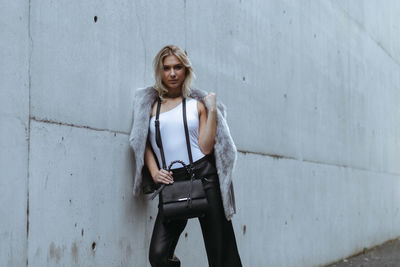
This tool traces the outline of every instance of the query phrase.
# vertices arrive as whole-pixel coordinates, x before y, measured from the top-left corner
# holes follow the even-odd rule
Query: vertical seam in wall
[[[27,213],[26,222],[26,266],[29,267],[29,261],[28,257],[29,253],[29,177],[30,155],[30,135],[31,113],[31,64],[32,54],[33,42],[31,34],[31,0],[28,0],[28,37],[29,41],[28,52],[28,105],[28,114],[29,114],[28,118],[27,141],[28,141],[27,148],[27,185],[26,189],[27,199],[27,206],[26,215]]]

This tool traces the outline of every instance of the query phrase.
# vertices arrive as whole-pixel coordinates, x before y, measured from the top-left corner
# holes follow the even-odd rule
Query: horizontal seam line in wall
[[[400,176],[400,173],[381,172],[364,168],[357,167],[339,164],[330,163],[315,161],[314,160],[300,159],[293,157],[286,156],[282,155],[272,154],[257,152],[242,150],[238,150],[238,152],[242,153],[246,153],[258,155],[271,157],[277,159],[283,158],[284,159],[294,160],[312,163],[324,165],[340,167],[366,171],[378,173],[382,174],[386,174]],[[35,121],[44,123],[61,125],[66,126],[88,129],[98,131],[104,131],[114,133],[124,134],[129,135],[129,133],[121,131],[117,131],[103,128],[98,128],[87,126],[78,125],[69,123],[65,123],[61,122],[53,121],[46,119],[39,119],[34,116],[31,116],[30,119]]]
[[[299,159],[294,157],[290,157],[282,155],[263,153],[259,152],[255,152],[243,150],[238,150],[238,152],[247,154],[253,154],[262,156],[266,156],[277,159],[284,159],[293,160],[311,163],[323,165],[333,166],[338,167],[347,168],[364,171],[372,172],[382,174],[387,174],[391,175],[400,176],[400,173],[384,172],[379,171],[370,169],[352,166],[340,164],[321,162],[313,160],[303,159]]]
[[[81,128],[93,130],[98,131],[104,131],[114,133],[124,134],[128,135],[130,134],[122,131],[120,131],[112,130],[104,128],[98,128],[82,125],[78,125],[70,123],[66,123],[62,122],[54,121],[47,119],[41,119],[34,117],[36,116],[31,116],[30,119],[34,121],[39,122],[50,124],[55,124],[64,126],[68,126],[77,128]]]

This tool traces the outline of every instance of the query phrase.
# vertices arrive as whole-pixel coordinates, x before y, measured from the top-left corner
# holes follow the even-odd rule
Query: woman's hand
[[[214,93],[208,93],[208,95],[204,97],[204,102],[206,107],[208,111],[215,111],[216,109],[216,94]]]
[[[153,178],[154,182],[157,183],[169,184],[173,183],[173,179],[171,170],[169,173],[168,171],[163,169],[159,169],[158,171]]]

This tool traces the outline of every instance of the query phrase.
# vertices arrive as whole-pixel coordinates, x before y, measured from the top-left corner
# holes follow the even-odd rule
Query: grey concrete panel
[[[400,38],[395,37],[400,35],[400,29],[398,26],[399,21],[397,19],[400,8],[400,1],[381,1],[375,0],[369,1],[355,0],[357,1],[341,0],[338,1],[331,1],[332,5],[341,9],[347,15],[349,20],[353,20],[361,29],[365,30],[376,43],[395,61],[400,65]]]
[[[95,131],[87,129],[31,121],[30,177],[30,228],[28,257],[30,266],[145,266],[149,236],[151,219],[147,217],[149,203],[140,199],[134,199],[132,195],[132,171],[131,164],[132,158],[127,140],[127,136],[106,131]]]
[[[393,237],[399,232],[398,176],[295,160],[280,159],[252,154],[240,154],[234,180],[238,212],[233,221],[239,248],[244,264],[250,266],[313,266],[335,260]],[[29,259],[33,266],[59,266],[71,264],[78,266],[116,266],[135,263],[139,266],[147,266],[147,251],[156,212],[155,202],[148,203],[131,198],[130,163],[129,149],[125,141],[126,136],[107,132],[33,122],[31,137],[31,183],[30,202],[32,207],[30,222]],[[196,220],[192,220],[181,237],[176,253],[185,264],[207,263],[199,226]],[[90,250],[94,241],[97,247],[95,251]],[[253,253],[260,250],[264,253]]]
[[[216,93],[228,105],[228,120],[239,150],[346,166],[396,173],[400,172],[399,157],[400,130],[395,118],[400,115],[399,67],[365,31],[347,17],[342,10],[328,2],[309,3],[290,1],[242,1],[232,6],[225,1],[212,3],[212,9],[207,9],[201,2],[187,2],[187,48],[198,74],[197,86]],[[380,22],[388,26],[396,17]],[[213,25],[212,31],[203,25],[207,21]]]
[[[19,119],[26,128],[28,124],[29,108],[29,33],[28,31],[29,23],[28,19],[29,7],[27,2],[18,0],[11,3],[4,2],[0,3],[0,23],[1,27],[0,34],[1,38],[0,47],[0,56],[1,60],[0,65],[0,114],[2,117],[9,117]]]
[[[272,157],[240,153],[234,177],[235,192],[238,212],[233,218],[239,247],[244,266],[294,266],[298,267],[319,266],[363,250],[364,247],[371,247],[399,235],[400,231],[400,182],[399,175],[394,175],[287,159],[277,159]]]
[[[213,3],[194,2],[174,3],[136,1],[132,3],[123,2],[118,4],[100,3],[74,5],[69,2],[55,3],[47,1],[33,4],[33,39],[35,46],[33,57],[33,113],[38,118],[127,132],[130,125],[129,98],[131,89],[152,83],[151,59],[163,44],[173,42],[185,47],[198,71],[198,87],[217,92],[228,105],[232,130],[240,150],[268,154],[274,154],[334,164],[399,173],[396,152],[399,135],[382,136],[380,129],[390,127],[392,132],[399,133],[388,114],[399,114],[398,107],[395,113],[389,111],[398,106],[399,90],[388,89],[398,86],[398,67],[374,40],[339,8],[328,2],[309,4],[300,3],[253,1],[230,5],[221,1]],[[394,160],[381,160],[381,149],[385,155],[395,155]],[[55,37],[60,43],[48,42]],[[243,127],[258,130],[241,131]],[[93,19],[95,14],[98,18],[97,23]],[[213,25],[212,31],[207,25]],[[389,105],[384,101],[390,99]]]
[[[152,60],[158,50],[165,44],[174,43],[184,46],[184,29],[183,2],[147,1],[123,1],[119,2],[101,1],[32,1],[32,38],[34,46],[32,58],[32,113],[37,119],[55,121],[78,125],[86,125],[96,128],[129,132],[131,116],[130,107],[132,90],[152,82]]]
[[[0,266],[14,267],[15,266],[26,266],[27,213],[27,188],[28,142],[29,94],[29,50],[28,21],[29,5],[27,1],[1,1],[0,6],[0,124]]]
[[[1,172],[0,177],[0,255],[0,266],[7,266],[12,267],[21,266],[25,266],[26,258],[27,220],[27,161],[28,155],[25,125],[19,119],[6,116],[0,115],[0,168]]]

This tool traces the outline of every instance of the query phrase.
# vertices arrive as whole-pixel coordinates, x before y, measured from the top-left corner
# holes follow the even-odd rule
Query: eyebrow
[[[183,66],[183,64],[182,63],[178,63],[178,64],[171,65],[163,64],[164,67],[177,66]]]

